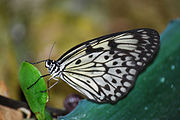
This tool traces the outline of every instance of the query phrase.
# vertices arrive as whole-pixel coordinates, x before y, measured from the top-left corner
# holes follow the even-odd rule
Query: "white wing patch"
[[[135,45],[123,44],[119,44],[117,47],[117,48],[127,50],[134,50],[138,47]]]
[[[138,40],[136,39],[124,39],[118,40],[120,39],[115,39],[116,44],[117,43],[121,43],[132,44],[137,44],[138,42]]]
[[[133,35],[123,34],[122,35],[118,35],[113,38],[115,39],[122,39],[133,38]]]

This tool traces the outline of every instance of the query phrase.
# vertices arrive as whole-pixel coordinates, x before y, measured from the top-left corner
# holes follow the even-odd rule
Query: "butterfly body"
[[[72,87],[84,95],[89,99],[96,102],[101,103],[116,103],[120,99],[127,95],[133,87],[135,83],[136,78],[139,72],[144,69],[147,64],[154,58],[159,48],[160,41],[159,34],[154,30],[146,28],[138,29],[122,32],[116,33],[101,37],[85,42],[74,47],[68,51],[63,55],[56,61],[47,59],[45,62],[45,65],[49,72],[52,76],[51,78],[59,77],[67,83]]]

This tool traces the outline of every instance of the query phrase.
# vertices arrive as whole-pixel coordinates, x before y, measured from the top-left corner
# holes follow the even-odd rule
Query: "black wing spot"
[[[81,60],[79,59],[74,63],[76,64],[80,64],[81,62]]]
[[[110,40],[108,44],[109,47],[113,49],[117,48],[117,44],[113,41],[115,40]]]
[[[104,56],[104,58],[106,61],[109,57],[110,56]]]
[[[114,79],[112,79],[113,84],[114,83],[116,83],[118,82]]]
[[[94,55],[89,55],[89,58],[92,58],[93,56]]]
[[[117,65],[118,63],[119,62],[115,61],[114,60],[113,65]]]
[[[87,54],[95,52],[99,52],[103,51],[104,48],[102,47],[96,48],[92,48],[92,46],[87,46],[86,51]]]
[[[116,73],[118,74],[122,72],[121,71],[120,69],[116,69]]]
[[[108,84],[107,84],[103,87],[107,90],[110,91],[110,88]]]

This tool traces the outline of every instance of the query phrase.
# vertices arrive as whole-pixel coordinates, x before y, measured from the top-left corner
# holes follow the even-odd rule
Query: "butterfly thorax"
[[[56,62],[58,61],[48,59],[47,61],[46,59],[45,66],[48,70],[49,73],[54,76],[58,76],[60,74],[61,70],[60,69],[60,65]]]

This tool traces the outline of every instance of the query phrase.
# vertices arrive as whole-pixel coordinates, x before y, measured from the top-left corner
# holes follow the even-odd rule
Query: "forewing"
[[[82,93],[83,95],[87,96],[87,98],[96,102],[102,103],[106,102],[115,103],[120,99],[127,95],[127,93],[131,90],[134,85],[136,78],[137,74],[148,64],[155,55],[159,47],[159,35],[156,31],[151,29],[144,28],[142,29],[138,29],[117,33],[112,34],[91,40],[83,43],[71,49],[61,57],[58,61],[61,65],[62,73],[62,79],[75,89]]]

